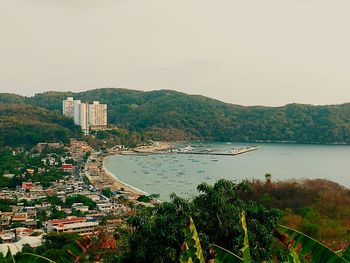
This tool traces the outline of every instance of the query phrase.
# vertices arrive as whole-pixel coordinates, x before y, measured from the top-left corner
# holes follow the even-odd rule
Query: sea
[[[311,145],[280,143],[256,143],[252,144],[244,143],[213,143],[193,142],[188,144],[178,145],[176,147],[184,147],[188,145],[196,149],[192,151],[214,150],[218,152],[227,152],[238,147],[253,147],[258,146],[257,150],[234,156],[219,156],[169,153],[165,154],[129,155],[118,155],[106,157],[105,168],[119,180],[148,194],[159,194],[159,199],[165,201],[170,199],[169,194],[174,193],[185,198],[192,198],[198,194],[197,187],[200,183],[214,184],[218,180],[222,178],[239,182],[245,179],[256,179],[265,180],[265,173],[272,174],[272,179],[276,181],[296,179],[304,179],[319,178],[328,179],[350,188],[350,145]]]

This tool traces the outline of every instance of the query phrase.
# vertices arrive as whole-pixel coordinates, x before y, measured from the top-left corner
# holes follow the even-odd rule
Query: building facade
[[[102,130],[107,128],[107,104],[100,104],[99,101],[94,101],[93,104],[83,103],[79,100],[74,100],[73,97],[69,97],[63,101],[63,115],[73,118],[75,124],[81,126],[82,130],[86,136],[89,134],[89,130]]]
[[[86,218],[77,217],[73,218],[63,219],[50,220],[46,223],[46,227],[48,234],[49,232],[64,233],[76,233],[80,235],[83,235],[92,234],[98,225],[98,223],[96,222],[88,222],[87,223]]]
[[[81,126],[82,130],[83,131],[85,135],[89,134],[89,117],[88,104],[86,103],[76,103],[74,109],[74,120],[75,124]]]
[[[94,130],[98,130],[105,129],[107,126],[107,105],[105,104],[100,104],[99,101],[93,101],[93,104],[90,104],[89,107],[89,123],[90,129]]]
[[[63,115],[65,115],[65,116],[73,118],[74,116],[74,101],[73,97],[68,97],[67,99],[63,101]]]

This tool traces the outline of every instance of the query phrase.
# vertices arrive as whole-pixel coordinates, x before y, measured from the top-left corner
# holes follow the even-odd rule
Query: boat
[[[194,148],[189,145],[183,148],[179,148],[179,151],[182,152],[190,152],[194,150],[196,148]]]

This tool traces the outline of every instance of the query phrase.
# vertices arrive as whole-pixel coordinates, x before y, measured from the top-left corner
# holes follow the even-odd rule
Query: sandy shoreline
[[[118,152],[113,152],[104,157],[98,157],[97,161],[100,165],[94,169],[89,169],[95,174],[92,176],[87,176],[93,186],[100,189],[109,188],[113,191],[120,191],[123,189],[127,196],[135,199],[141,195],[148,195],[148,193],[140,189],[126,183],[122,181],[118,178],[117,174],[113,173],[106,168],[105,162],[108,157],[115,156],[119,154],[123,154],[123,152],[117,153]],[[148,152],[160,151],[164,151],[172,148],[172,144],[167,142],[157,142],[152,145],[148,146],[141,146],[141,151],[145,153]],[[137,154],[133,151],[124,151],[124,155],[126,153],[133,154]],[[140,146],[136,149],[140,150]]]
[[[117,188],[119,188],[115,190],[119,190],[123,187],[124,191],[132,193],[134,195],[147,195],[148,193],[144,191],[126,183],[120,180],[117,176],[117,175],[108,170],[105,166],[105,162],[106,158],[113,156],[117,156],[117,154],[115,155],[110,155],[106,157],[104,157],[103,162],[102,168],[105,175],[109,177],[109,179],[113,181],[113,186]],[[113,190],[115,189],[110,189]]]

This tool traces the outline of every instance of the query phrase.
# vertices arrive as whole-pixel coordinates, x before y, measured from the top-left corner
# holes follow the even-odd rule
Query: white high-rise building
[[[93,101],[93,104],[90,104],[89,107],[89,124],[91,129],[96,130],[101,129],[105,129],[107,125],[107,105],[105,104],[100,104],[99,101]]]
[[[85,135],[89,134],[89,108],[87,103],[76,103],[74,106],[74,122],[78,125],[80,125]]]
[[[73,97],[67,97],[67,99],[63,101],[63,115],[65,115],[65,116],[73,118],[74,116],[74,102]]]
[[[107,104],[100,104],[99,101],[94,101],[93,104],[83,103],[79,100],[74,100],[73,97],[69,97],[63,101],[63,114],[68,117],[72,117],[75,124],[81,126],[82,130],[86,136],[88,134],[90,129],[95,130],[99,130],[107,128]]]
[[[79,100],[74,100],[73,109],[73,114],[74,122],[76,125],[80,125],[80,107],[81,101]]]

